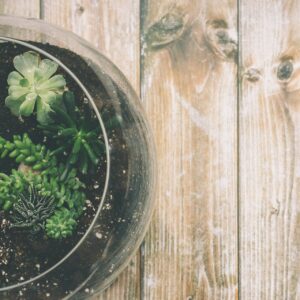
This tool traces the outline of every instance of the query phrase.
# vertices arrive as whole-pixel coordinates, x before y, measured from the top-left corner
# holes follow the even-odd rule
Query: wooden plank
[[[244,71],[243,76],[240,101],[240,238],[240,265],[241,299],[300,299],[300,270],[299,266],[300,250],[300,207],[299,203],[300,189],[300,180],[299,113],[299,53],[300,37],[298,33],[300,24],[300,0],[292,0],[264,1],[256,0],[240,0],[241,67]]]
[[[26,17],[39,18],[40,14],[40,7],[39,5],[40,1],[38,0],[24,0],[20,1],[4,0],[0,0],[0,13],[2,14],[18,16]]]
[[[72,31],[90,42],[115,63],[119,67],[129,80],[137,92],[139,92],[139,83],[140,79],[139,70],[140,51],[139,34],[139,1],[136,0],[132,1],[128,0],[116,1],[84,0],[73,0],[69,1],[49,0],[42,0],[42,4],[41,13],[44,20]]]
[[[28,18],[39,18],[40,14],[40,1],[38,0],[30,0],[18,1],[4,0],[0,0],[0,14],[16,16]],[[39,37],[33,32],[18,32],[20,36],[16,36],[14,37],[19,38],[25,40],[29,40],[34,39]]]
[[[142,0],[142,8],[144,52],[142,82],[142,99],[150,117],[157,144],[157,153],[159,169],[158,188],[158,208],[146,239],[143,256],[144,268],[142,299],[152,300],[163,299],[236,299],[238,279],[237,256],[237,145],[236,141],[237,127],[236,66],[234,61],[237,54],[236,29],[237,8],[236,1],[176,0]]]
[[[43,0],[41,10],[43,19],[51,23],[72,31],[89,41],[114,62],[124,73],[130,81],[134,88],[139,92],[139,72],[140,68],[139,63],[139,1],[125,0],[120,2],[110,1],[88,0],[65,1],[55,0]],[[140,280],[139,276],[140,272],[140,256],[138,252],[131,262],[129,267],[122,273],[113,285],[100,295],[95,297],[95,299],[124,299],[132,300],[140,298]]]

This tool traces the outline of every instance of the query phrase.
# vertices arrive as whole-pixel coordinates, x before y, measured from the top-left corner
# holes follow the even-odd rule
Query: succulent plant
[[[25,187],[25,180],[21,177],[19,177],[16,170],[13,170],[13,173],[9,176],[3,173],[0,173],[0,206],[5,210],[9,210],[17,200],[20,193],[24,191]],[[26,180],[26,184],[27,186],[27,182]]]
[[[58,211],[56,211],[54,215],[47,220],[46,225],[46,231],[47,235],[51,238],[58,239],[65,238],[73,233],[74,229],[77,224],[77,223],[71,211],[67,209],[63,208]]]
[[[0,173],[0,204],[4,210],[9,210],[18,199],[18,195],[27,190],[31,183],[42,196],[49,196],[53,195],[56,199],[57,207],[66,207],[73,211],[76,216],[80,215],[84,206],[86,198],[82,190],[85,186],[77,177],[77,173],[75,169],[71,169],[62,181],[61,176],[65,171],[66,167],[62,164],[58,164],[55,156],[49,154],[51,152],[41,145],[35,145],[26,133],[22,136],[14,136],[13,141],[8,141],[0,136],[0,158],[9,157],[13,159],[18,163],[23,163],[31,167],[25,173],[19,170],[13,170],[10,175]]]
[[[48,114],[52,111],[51,104],[60,104],[62,93],[66,85],[66,81],[62,75],[54,75],[58,68],[58,64],[55,62],[48,59],[42,59],[38,53],[29,51],[15,57],[13,62],[16,70],[10,73],[7,80],[9,87],[8,92],[9,94],[5,100],[6,105],[15,116],[30,116],[36,107],[37,119],[40,124],[48,124],[52,121]]]
[[[56,168],[57,162],[55,157],[51,156],[51,151],[47,150],[45,146],[39,145],[35,145],[31,140],[26,132],[23,136],[17,135],[13,136],[13,142],[8,141],[2,137],[0,137],[0,158],[8,157],[14,159],[18,163],[23,163],[26,165],[31,166],[33,171],[45,171],[44,173],[52,171]]]
[[[29,231],[32,233],[36,233],[42,230],[44,230],[45,222],[54,212],[56,205],[54,196],[44,196],[40,193],[30,184],[27,191],[19,194],[18,200],[13,206],[13,210],[11,216],[10,228],[24,229]]]
[[[82,174],[86,174],[90,168],[97,166],[101,155],[104,151],[105,147],[102,141],[99,137],[101,131],[99,123],[96,116],[93,115],[90,107],[85,107],[82,113],[75,104],[74,94],[67,90],[63,95],[63,99],[64,109],[56,105],[51,105],[53,112],[50,113],[51,117],[55,122],[55,124],[39,126],[41,127],[46,135],[56,140],[58,146],[52,153],[52,155],[63,154],[63,153],[68,155],[66,166],[68,171],[72,166],[77,165]]]

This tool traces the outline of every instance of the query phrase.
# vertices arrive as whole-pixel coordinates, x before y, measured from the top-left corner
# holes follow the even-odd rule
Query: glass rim
[[[104,140],[106,151],[106,173],[103,191],[101,197],[100,203],[99,203],[97,211],[89,227],[76,245],[61,259],[55,264],[43,272],[36,276],[25,281],[4,287],[0,288],[0,293],[19,288],[40,279],[51,272],[56,269],[64,263],[84,242],[91,232],[102,209],[107,194],[110,175],[110,167],[111,163],[109,149],[109,145],[107,133],[104,123],[102,119],[99,111],[91,95],[87,89],[74,73],[64,64],[58,59],[46,51],[43,50],[36,46],[30,44],[30,43],[16,39],[8,37],[0,36],[0,41],[6,42],[10,42],[18,44],[26,47],[37,52],[50,59],[54,61],[70,75],[75,82],[76,82],[90,102],[99,122],[102,132]],[[1,15],[1,17],[10,18],[10,16]],[[18,19],[22,19],[26,20],[26,18],[21,18],[17,17]]]

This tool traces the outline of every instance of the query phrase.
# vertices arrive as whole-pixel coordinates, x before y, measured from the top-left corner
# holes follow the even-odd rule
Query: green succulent
[[[72,235],[73,232],[77,223],[75,219],[74,220],[74,216],[70,210],[63,208],[58,211],[56,211],[54,215],[47,220],[45,225],[46,229],[47,236],[51,238],[58,239],[65,238],[68,236]]]
[[[67,90],[63,95],[63,103],[64,109],[56,105],[52,105],[53,112],[50,114],[52,119],[55,121],[55,124],[39,126],[46,135],[57,141],[58,148],[53,151],[51,155],[63,154],[63,153],[68,155],[66,165],[68,170],[76,165],[82,174],[87,174],[88,170],[98,165],[101,154],[103,154],[105,149],[103,141],[99,137],[101,131],[98,119],[92,113],[90,107],[85,107],[82,113],[75,104],[74,94]]]
[[[62,164],[57,164],[56,156],[50,155],[50,151],[41,145],[35,145],[26,133],[22,136],[14,136],[12,143],[0,136],[0,158],[10,157],[18,163],[22,163],[31,167],[26,173],[18,170],[13,170],[10,176],[0,173],[0,204],[5,210],[9,210],[17,200],[19,195],[28,189],[29,184],[32,184],[41,195],[46,196],[54,196],[58,207],[66,207],[74,211],[74,215],[79,216],[81,213],[85,204],[86,197],[82,189],[86,186],[78,179],[76,170],[72,169],[64,176],[64,180],[61,180],[62,174],[64,174],[66,167]]]
[[[13,170],[14,172],[9,176],[3,173],[0,173],[0,206],[5,210],[9,210],[17,200],[18,199],[18,195],[24,191],[25,190],[24,185],[24,180],[17,175],[18,174],[14,173],[18,171]]]
[[[46,220],[54,213],[56,205],[54,196],[44,196],[40,193],[30,184],[26,193],[20,193],[18,200],[13,206],[13,210],[11,215],[11,219],[10,228],[24,229],[28,230],[33,234],[45,229],[44,228]]]
[[[17,135],[13,136],[13,142],[8,141],[2,137],[0,137],[0,158],[4,158],[8,157],[14,159],[18,163],[23,163],[26,165],[31,166],[33,171],[44,171],[43,174],[51,172],[56,171],[57,159],[53,156],[52,156],[50,151],[45,148],[47,147],[40,145],[35,145],[31,140],[26,132],[23,136]]]
[[[52,121],[48,114],[52,111],[51,105],[61,103],[61,96],[66,85],[66,81],[62,75],[54,75],[58,68],[58,64],[52,60],[46,59],[42,59],[38,53],[29,51],[17,56],[13,59],[14,66],[16,70],[10,73],[7,81],[9,86],[8,93],[9,94],[5,100],[6,105],[14,115],[27,117],[31,115],[36,107],[37,119],[40,124],[47,124],[52,122]]]

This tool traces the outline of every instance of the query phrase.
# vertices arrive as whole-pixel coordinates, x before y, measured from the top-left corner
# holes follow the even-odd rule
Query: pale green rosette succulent
[[[49,114],[52,110],[50,105],[59,105],[62,100],[62,94],[66,85],[66,81],[62,75],[54,75],[58,67],[57,63],[48,59],[42,59],[38,53],[29,51],[15,57],[13,62],[16,70],[10,73],[7,81],[9,86],[8,93],[9,94],[5,101],[6,106],[10,109],[13,114],[17,116],[30,116],[35,110],[37,115],[37,121],[43,125],[51,123],[52,121]]]

